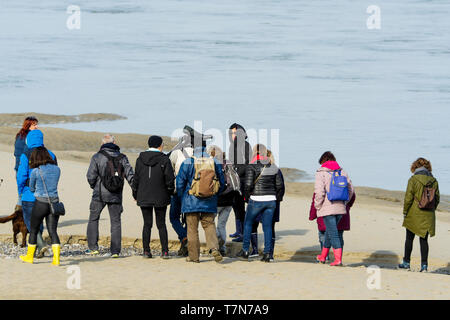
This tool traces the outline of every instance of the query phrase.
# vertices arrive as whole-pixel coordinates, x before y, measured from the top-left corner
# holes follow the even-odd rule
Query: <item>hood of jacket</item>
[[[147,152],[142,152],[139,157],[143,163],[147,166],[153,167],[154,166],[158,164],[165,155],[164,153],[156,151],[145,151]]]
[[[43,146],[44,144],[44,140],[42,131],[38,130],[33,130],[28,133],[26,140],[27,147],[30,149]]]
[[[233,143],[232,133],[232,129],[230,128],[235,128],[237,129],[236,134],[236,138],[241,140],[242,141],[246,140],[248,136],[247,136],[245,128],[239,124],[235,123],[231,125],[228,133],[229,139],[230,142]]]
[[[323,163],[321,167],[318,171],[326,171],[330,170],[332,171],[336,170],[341,169],[341,168],[337,162],[335,161],[325,161],[327,162]]]
[[[427,169],[423,168],[424,169],[418,168],[414,173],[413,177],[417,180],[422,184],[425,185],[431,182],[434,182],[435,180],[435,179],[432,175]]]
[[[107,149],[109,151],[116,152],[120,153],[120,147],[117,145],[113,143],[106,143],[101,146],[100,150],[103,150]]]

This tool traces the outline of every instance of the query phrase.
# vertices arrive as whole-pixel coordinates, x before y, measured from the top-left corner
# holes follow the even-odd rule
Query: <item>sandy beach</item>
[[[147,261],[136,255],[113,259],[101,256],[89,257],[82,254],[64,256],[64,246],[61,267],[51,267],[51,256],[36,261],[35,265],[28,265],[15,258],[0,258],[2,287],[12,289],[0,292],[0,299],[52,299],[56,297],[66,299],[450,299],[450,249],[448,245],[450,238],[449,212],[437,212],[436,236],[430,239],[429,273],[419,273],[420,253],[417,239],[414,247],[411,272],[395,270],[403,254],[405,231],[402,227],[401,203],[360,196],[351,212],[351,231],[345,233],[344,267],[338,268],[314,264],[314,258],[319,249],[316,223],[308,220],[310,198],[289,191],[282,204],[281,220],[277,225],[277,238],[274,263],[265,264],[259,261],[244,262],[227,256],[222,264],[217,264],[205,253],[201,258],[202,264],[191,264],[175,255],[178,248],[177,238],[167,219],[172,259],[166,260],[157,257]],[[87,162],[61,159],[60,164],[62,172],[59,190],[61,199],[66,204],[67,214],[60,221],[58,231],[65,245],[85,245],[91,191],[86,181]],[[130,187],[126,186],[124,192],[124,212],[122,216],[123,247],[141,248],[142,216],[132,197]],[[16,200],[16,183],[12,168],[14,159],[7,146],[2,146],[0,154],[0,176],[3,180],[0,195],[0,216],[10,215]],[[370,276],[366,268],[372,265],[381,266],[381,288],[369,290],[366,282]],[[81,290],[67,289],[68,267],[79,266],[81,274]],[[108,213],[104,210],[100,224],[101,244],[107,246],[110,226]],[[0,224],[0,240],[4,243],[12,243],[12,223]],[[234,232],[234,217],[232,213],[227,226],[228,233]],[[157,230],[154,226],[152,248],[158,250]],[[231,256],[239,250],[240,244],[230,244],[229,249]],[[263,233],[259,228],[259,247],[263,246]],[[200,240],[204,241],[204,235],[200,231]]]

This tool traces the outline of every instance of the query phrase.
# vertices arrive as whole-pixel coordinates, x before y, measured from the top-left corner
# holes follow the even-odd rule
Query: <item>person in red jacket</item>
[[[357,196],[354,192],[353,195],[349,202],[346,205],[346,214],[342,218],[338,224],[338,231],[342,246],[344,245],[343,234],[344,231],[350,231],[350,209],[353,205]],[[315,194],[313,194],[309,218],[310,221],[317,219],[319,240],[320,245],[322,250],[325,239],[325,235],[326,227],[322,217],[317,217],[317,211],[314,204]],[[328,255],[325,260],[329,260]]]

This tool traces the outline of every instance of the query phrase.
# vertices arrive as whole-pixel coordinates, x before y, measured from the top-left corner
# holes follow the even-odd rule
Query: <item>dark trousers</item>
[[[141,207],[144,223],[142,235],[144,252],[150,252],[151,231],[153,224],[153,208],[155,209],[156,224],[158,229],[162,252],[168,252],[168,235],[165,221],[166,215],[167,205],[166,207]]]
[[[57,233],[57,228],[59,216],[51,214],[50,205],[47,203],[36,200],[33,207],[30,224],[31,229],[29,239],[30,244],[37,244],[37,236],[44,219],[46,220],[47,229],[51,239],[52,244],[60,244],[60,240]]]
[[[118,203],[106,203],[95,200],[92,200],[90,206],[90,214],[87,229],[88,246],[90,250],[98,250],[99,228],[99,221],[101,212],[107,204],[110,217],[111,229],[111,245],[110,249],[112,254],[119,254],[121,250],[121,213],[123,212],[123,208],[122,204]]]
[[[407,229],[406,230],[405,252],[404,259],[404,261],[410,263],[410,260],[413,247],[413,241],[415,237],[415,234]],[[420,241],[421,259],[422,264],[428,264],[428,258],[429,248],[427,240],[428,238],[428,232],[425,237],[426,238],[419,237]]]
[[[22,201],[23,218],[29,232],[31,233],[31,217],[33,209],[35,202],[26,201]],[[43,230],[43,223],[40,227],[40,231],[42,234]]]
[[[243,195],[237,194],[234,199],[233,208],[234,214],[235,212],[235,218],[240,221],[238,221],[240,225],[237,229],[236,231],[242,230],[243,234],[245,216],[246,212],[245,203]]]

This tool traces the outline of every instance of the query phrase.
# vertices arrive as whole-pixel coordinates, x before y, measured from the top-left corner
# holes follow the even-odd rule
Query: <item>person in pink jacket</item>
[[[354,194],[352,183],[347,174],[338,164],[334,155],[329,150],[320,157],[319,162],[321,166],[317,171],[315,177],[315,187],[314,205],[317,211],[317,217],[322,217],[326,228],[324,243],[321,254],[316,257],[317,261],[324,264],[327,256],[332,246],[335,259],[336,260],[329,265],[334,266],[342,265],[342,253],[343,247],[341,238],[340,238],[337,226],[343,217],[347,212],[347,204]],[[330,184],[334,174],[339,174],[347,179],[348,199],[344,200],[331,201],[327,198],[330,191]]]
[[[315,194],[313,194],[310,210],[309,221],[317,220],[320,249],[322,250],[324,246],[326,227],[322,217],[317,217],[317,210],[314,203]],[[350,230],[350,209],[353,205],[356,199],[355,191],[351,199],[347,204],[346,207],[347,212],[342,218],[338,224],[337,229],[341,241],[342,247],[343,250],[344,244],[343,233]],[[329,260],[327,255],[326,260]]]

